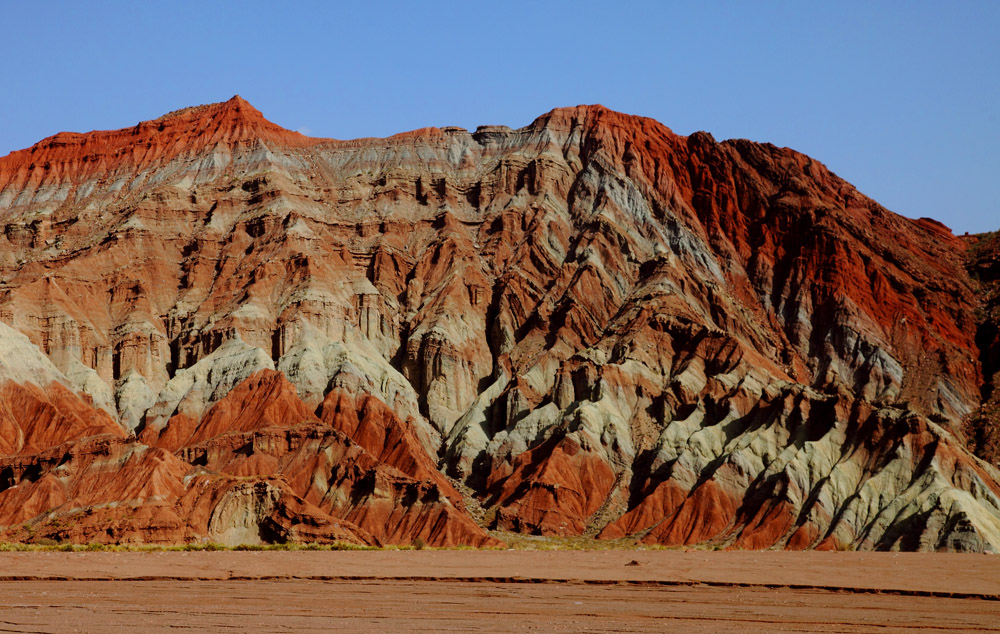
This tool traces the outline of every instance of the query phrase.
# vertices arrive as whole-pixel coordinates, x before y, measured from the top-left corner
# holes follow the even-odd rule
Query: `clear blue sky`
[[[921,1],[567,2],[421,2],[295,3],[259,2],[59,2],[0,0],[3,68],[0,96],[0,156],[59,131],[121,128],[181,107],[225,100],[238,92],[276,123],[317,136],[344,138],[387,135],[428,125],[523,125],[554,107],[596,102],[624,112],[654,117],[681,134],[706,129],[718,139],[741,137],[791,147],[815,157],[894,212],[940,219],[959,233],[1000,229],[1000,1]]]

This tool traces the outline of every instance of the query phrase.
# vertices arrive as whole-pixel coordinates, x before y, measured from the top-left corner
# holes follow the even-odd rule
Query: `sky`
[[[933,217],[960,233],[1000,230],[1000,1],[833,1],[547,2],[223,2],[219,1],[73,2],[1,0],[0,43],[4,68],[0,97],[0,156],[58,132],[124,128],[182,107],[223,101],[238,93],[276,123],[308,135],[343,139],[387,135],[426,126],[502,124],[520,128],[554,107],[599,103],[623,112],[655,118],[682,135],[705,129],[717,139],[744,138],[790,147],[812,156],[892,211],[912,217]]]

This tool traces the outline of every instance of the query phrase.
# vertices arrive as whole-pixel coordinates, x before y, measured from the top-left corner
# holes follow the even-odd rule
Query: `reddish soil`
[[[380,551],[376,552],[5,553],[0,556],[0,622],[4,631],[224,631],[249,623],[261,631],[511,631],[778,631],[1000,631],[1000,560],[990,556],[894,553],[618,551],[614,552],[440,551]]]

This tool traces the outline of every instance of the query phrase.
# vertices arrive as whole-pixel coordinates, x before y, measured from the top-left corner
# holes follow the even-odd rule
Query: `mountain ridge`
[[[312,140],[274,125],[238,96],[67,145],[38,144],[33,168],[23,150],[0,161],[0,323],[29,337],[36,372],[38,384],[7,376],[3,424],[18,437],[45,437],[26,412],[52,411],[52,420],[105,420],[119,426],[115,438],[96,446],[84,432],[51,440],[85,448],[62,463],[37,443],[0,457],[0,531],[20,537],[43,529],[68,539],[185,541],[204,538],[263,540],[345,539],[370,543],[491,544],[486,529],[754,548],[1000,549],[1000,474],[964,446],[988,447],[989,423],[970,426],[983,404],[984,368],[977,336],[980,285],[968,275],[965,243],[935,221],[907,219],[889,212],[805,154],[744,140],[717,142],[706,132],[681,137],[656,121],[589,105],[552,110],[525,127],[427,128],[382,139]],[[134,466],[162,483],[128,502],[147,519],[131,528],[103,509],[125,493],[114,472],[94,473],[93,464],[151,460],[168,460]],[[477,527],[448,477],[470,489],[488,524]],[[81,483],[103,479],[108,497],[79,499]],[[71,149],[109,151],[85,161]],[[191,489],[192,476],[211,494]]]

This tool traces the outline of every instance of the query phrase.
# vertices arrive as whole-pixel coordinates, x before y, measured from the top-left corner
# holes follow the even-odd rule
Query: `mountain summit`
[[[358,543],[498,544],[488,530],[747,548],[1000,550],[1000,473],[986,458],[997,444],[982,401],[996,364],[984,363],[989,314],[978,310],[985,287],[965,271],[968,244],[934,221],[908,219],[889,212],[807,156],[771,145],[675,134],[658,122],[592,105],[552,110],[526,127],[430,128],[383,139],[314,140],[272,124],[240,97],[187,109],[119,131],[55,135],[0,162],[0,539],[174,542],[348,541]]]
[[[256,109],[238,95],[225,102],[182,109],[122,130],[81,133],[60,133],[41,141],[30,148],[12,153],[0,159],[0,184],[22,188],[50,184],[73,184],[110,173],[124,173],[155,169],[179,158],[192,157],[221,145],[225,147],[252,142],[272,143],[295,147],[309,144],[309,139],[270,122]]]

